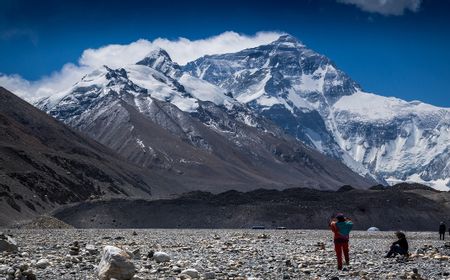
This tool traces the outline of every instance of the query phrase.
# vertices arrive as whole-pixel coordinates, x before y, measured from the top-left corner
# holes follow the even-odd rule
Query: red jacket
[[[352,228],[353,224],[351,221],[347,220],[348,221],[340,222],[334,221],[330,223],[330,227],[334,234],[334,240],[337,241],[348,242],[349,238],[349,234]]]

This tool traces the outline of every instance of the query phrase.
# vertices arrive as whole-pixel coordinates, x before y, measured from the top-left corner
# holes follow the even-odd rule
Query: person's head
[[[398,231],[394,234],[396,235],[398,239],[406,238],[405,234],[403,232],[399,231]]]
[[[442,225],[445,223],[442,221],[439,223]]]
[[[338,222],[343,222],[345,221],[345,217],[343,213],[337,213],[335,217]]]

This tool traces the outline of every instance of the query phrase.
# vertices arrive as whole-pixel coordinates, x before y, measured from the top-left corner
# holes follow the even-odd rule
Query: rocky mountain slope
[[[111,150],[100,144],[72,130],[14,95],[5,89],[0,87],[0,210],[0,226],[17,220],[28,218],[55,208],[64,204],[87,200],[92,197],[142,197],[149,198],[158,193],[162,193],[167,185],[172,185],[167,177],[148,170],[145,172],[140,168],[130,164]]]
[[[181,70],[216,85],[230,93],[242,104],[246,104],[254,111],[274,121],[288,133],[309,146],[340,160],[359,173],[365,176],[371,176],[382,182],[417,181],[446,191],[450,185],[450,110],[436,107],[416,101],[408,102],[395,98],[384,97],[366,92],[328,58],[311,50],[290,35],[284,35],[272,43],[230,54],[210,55],[198,59],[183,66]]]
[[[266,188],[307,187],[322,189],[336,189],[347,183],[359,188],[364,188],[374,184],[373,180],[360,177],[343,164],[307,147],[284,132],[270,121],[256,114],[245,104],[241,104],[226,91],[210,83],[194,77],[182,71],[180,66],[173,62],[164,50],[158,49],[151,53],[136,64],[114,69],[105,66],[87,75],[79,82],[67,91],[40,101],[37,106],[57,119],[82,132],[111,148],[132,162],[144,168],[167,171],[192,190],[203,190],[218,192],[229,189],[248,190],[262,187]]]
[[[76,227],[85,228],[244,228],[250,229],[254,226],[263,226],[268,229],[280,227],[309,229],[327,229],[329,218],[337,212],[343,212],[355,221],[355,229],[365,230],[373,225],[383,230],[427,230],[434,231],[441,220],[447,221],[450,217],[447,213],[450,209],[450,194],[446,192],[439,192],[424,186],[399,185],[388,188],[374,188],[367,190],[356,190],[348,187],[337,192],[321,191],[309,189],[265,190],[261,189],[249,192],[230,191],[214,195],[206,192],[195,192],[186,194],[177,199],[152,201],[140,200],[127,200],[93,201],[66,207],[53,213],[54,216]]]

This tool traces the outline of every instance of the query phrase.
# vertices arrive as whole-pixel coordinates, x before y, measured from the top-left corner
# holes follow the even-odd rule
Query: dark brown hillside
[[[83,201],[91,197],[139,197],[150,198],[153,190],[164,188],[167,182],[154,172],[145,171],[130,164],[106,147],[76,132],[24,101],[5,89],[0,87],[0,210],[0,225],[19,219],[30,217],[40,213],[48,211],[59,205],[72,202]]]

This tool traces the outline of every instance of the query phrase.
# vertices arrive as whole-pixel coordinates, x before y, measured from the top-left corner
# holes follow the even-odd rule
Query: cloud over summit
[[[143,58],[154,49],[158,47],[166,50],[174,61],[182,65],[190,61],[209,54],[217,54],[235,52],[247,48],[269,43],[277,39],[282,34],[277,32],[259,32],[252,36],[244,35],[229,31],[222,34],[204,39],[195,40],[191,40],[184,38],[180,38],[176,40],[171,40],[164,38],[158,38],[152,41],[141,39],[129,44],[112,44],[96,49],[88,49],[83,52],[77,64],[69,63],[65,64],[62,69],[40,79],[36,81],[29,81],[23,78],[19,75],[2,75],[0,72],[0,85],[15,93],[21,97],[31,102],[35,101],[40,98],[64,91],[72,86],[86,74],[99,67],[106,65],[112,68],[116,68],[135,63]]]

